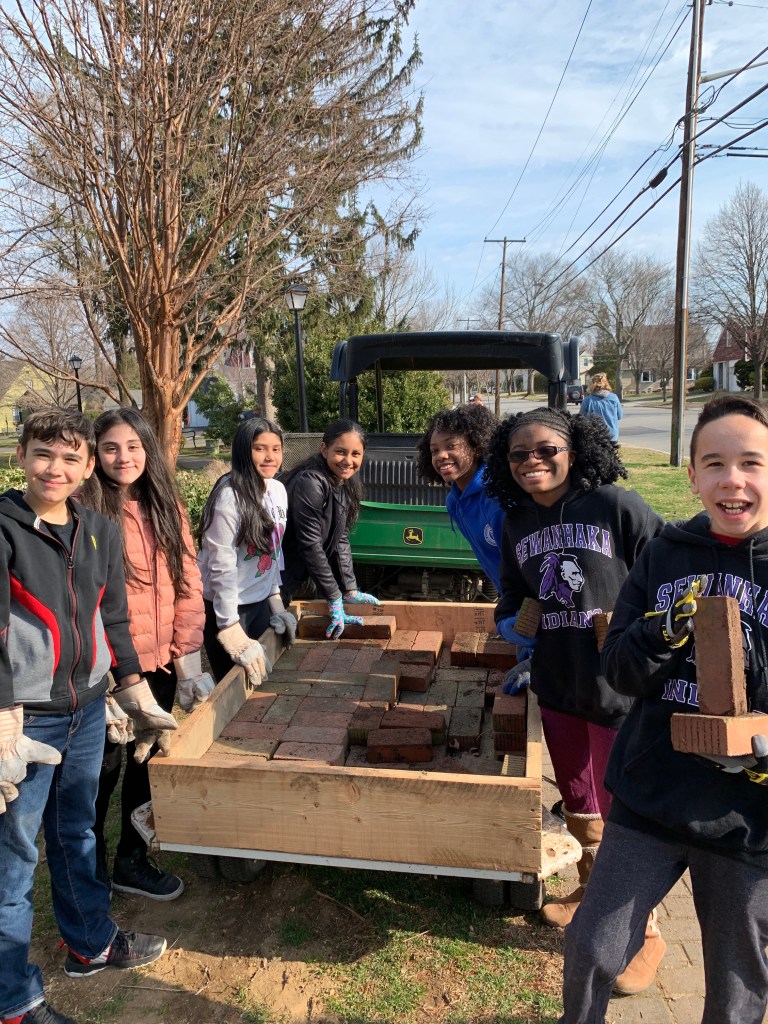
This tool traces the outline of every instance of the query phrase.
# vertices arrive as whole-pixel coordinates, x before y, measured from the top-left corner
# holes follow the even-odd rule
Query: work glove
[[[658,617],[661,636],[671,649],[681,648],[688,640],[693,631],[694,625],[693,618],[697,609],[696,598],[700,596],[706,587],[708,578],[705,574],[694,579],[684,594],[665,612],[652,612],[646,613],[646,618]]]
[[[519,693],[527,687],[530,683],[531,664],[530,657],[521,661],[506,673],[502,685],[502,693],[511,695]]]
[[[186,712],[190,712],[207,700],[215,687],[215,682],[209,673],[202,673],[201,652],[197,651],[177,658],[173,662],[177,679],[177,697],[180,707]]]
[[[119,706],[112,695],[107,693],[105,703],[107,737],[110,742],[123,746],[132,741],[134,737],[132,720]]]
[[[50,745],[31,739],[23,734],[23,707],[19,705],[14,707],[0,709],[0,813],[4,813],[7,805],[18,797],[17,785],[26,777],[28,763],[60,764],[62,754]]]
[[[752,755],[736,756],[697,755],[717,764],[720,769],[729,773],[738,773],[743,772],[749,780],[763,786],[768,786],[768,737],[762,734],[757,734],[751,737]]]
[[[272,664],[260,642],[248,636],[238,621],[220,631],[217,635],[219,641],[233,662],[245,668],[246,672],[246,683],[250,690],[260,686],[272,669]]]
[[[134,727],[135,741],[134,761],[142,764],[147,758],[153,746],[157,744],[159,755],[165,757],[170,756],[170,732],[177,729],[177,723],[171,714],[160,707],[146,680],[143,678],[137,683],[124,688],[118,688],[113,691],[112,695],[119,706],[131,718]]]
[[[294,643],[296,637],[297,621],[294,615],[286,610],[281,597],[277,594],[269,596],[268,603],[270,614],[269,625],[272,627],[277,635],[285,635],[286,641],[288,646]]]
[[[528,637],[516,632],[514,628],[516,624],[518,615],[516,614],[496,622],[497,632],[508,642],[515,645],[518,662],[528,660],[532,657],[534,649],[538,641],[538,637]]]
[[[370,594],[356,590],[352,590],[344,594],[344,602],[352,604],[365,604],[377,606],[382,603],[377,598]]]
[[[346,625],[351,624],[362,625],[362,617],[349,615],[344,612],[342,596],[328,602],[328,609],[331,620],[331,622],[326,632],[326,638],[331,639],[338,639],[342,634]]]

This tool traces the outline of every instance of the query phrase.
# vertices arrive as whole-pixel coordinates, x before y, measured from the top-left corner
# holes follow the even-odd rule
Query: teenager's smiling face
[[[447,432],[433,431],[430,440],[430,454],[433,468],[446,483],[456,483],[459,489],[463,490],[472,479],[480,463],[479,458],[464,436]]]
[[[321,443],[320,452],[326,462],[331,473],[341,481],[346,481],[358,472],[362,463],[364,454],[364,442],[358,433],[352,431],[341,435],[328,445]]]
[[[746,538],[768,527],[768,428],[750,417],[743,415],[728,415],[712,421],[701,428],[697,436],[694,459],[688,470],[692,492],[699,495],[705,509],[710,515],[712,532],[726,536]]]
[[[101,435],[97,443],[97,456],[102,472],[122,489],[127,491],[137,482],[144,472],[146,465],[146,454],[141,440],[133,427],[127,423],[120,423],[110,428]]]
[[[532,423],[519,429],[510,435],[508,451],[511,456],[514,452],[527,453],[525,461],[521,462],[509,461],[509,470],[516,483],[538,503],[547,506],[555,504],[570,488],[570,470],[574,455],[567,450],[569,446],[568,440],[545,425]],[[555,449],[565,449],[542,457],[537,456],[533,450],[542,448]]]
[[[17,448],[17,459],[26,476],[25,501],[40,518],[54,517],[52,521],[66,509],[66,501],[91,474],[94,467],[94,457],[89,455],[86,441],[81,441],[76,448],[61,439],[51,442],[31,438],[24,450],[19,444]]]
[[[280,469],[283,459],[283,446],[282,441],[278,435],[271,432],[264,432],[254,438],[251,447],[251,456],[254,467],[260,476],[265,479],[272,479]]]

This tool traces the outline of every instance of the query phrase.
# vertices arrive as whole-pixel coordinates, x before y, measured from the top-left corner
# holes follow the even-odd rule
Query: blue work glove
[[[344,612],[342,596],[328,602],[328,608],[331,622],[326,632],[326,638],[331,639],[338,639],[342,634],[346,625],[351,624],[362,625],[362,617],[348,615]]]
[[[523,660],[530,657],[538,641],[538,637],[528,637],[518,633],[514,629],[517,619],[517,615],[506,618],[496,623],[496,628],[499,634],[508,642],[523,650],[518,655],[518,660]]]
[[[352,604],[366,604],[379,606],[381,602],[377,598],[370,594],[356,590],[348,591],[344,596],[344,602]]]
[[[531,663],[529,658],[520,662],[506,673],[502,685],[502,693],[512,695],[520,692],[530,684]]]

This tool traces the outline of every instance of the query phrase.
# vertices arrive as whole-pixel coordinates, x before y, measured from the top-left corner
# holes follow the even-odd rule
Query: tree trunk
[[[754,360],[754,397],[759,400],[762,398],[763,389],[762,384],[763,361],[757,357]]]

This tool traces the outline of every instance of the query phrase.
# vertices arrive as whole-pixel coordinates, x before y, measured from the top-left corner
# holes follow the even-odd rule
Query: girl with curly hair
[[[287,633],[289,640],[295,639],[296,620],[285,608],[279,592],[283,537],[287,518],[287,497],[284,485],[275,478],[283,463],[283,435],[274,422],[260,416],[252,416],[239,425],[233,439],[231,471],[218,479],[206,503],[199,528],[200,552],[199,558],[205,603],[205,648],[214,675],[218,681],[236,664],[246,668],[246,681],[251,688],[259,685],[272,668],[258,639],[270,625],[280,634]]]
[[[491,440],[486,465],[486,491],[506,510],[501,549],[501,596],[495,615],[500,634],[520,647],[531,643],[515,632],[515,613],[526,597],[538,600],[542,608],[542,618],[531,661],[530,684],[539,701],[545,737],[563,802],[567,827],[583,847],[578,867],[580,884],[573,894],[546,904],[541,913],[545,923],[559,928],[568,925],[583,895],[611,801],[603,783],[607,758],[617,731],[629,710],[630,700],[617,694],[604,678],[591,617],[612,610],[620,588],[643,546],[662,529],[662,519],[634,492],[614,485],[627,474],[606,425],[598,418],[575,416],[544,407],[510,417],[501,423]]]
[[[500,592],[500,548],[504,511],[497,501],[487,496],[483,482],[484,454],[499,422],[484,405],[471,403],[451,409],[442,409],[431,418],[424,434],[417,444],[417,468],[420,475],[433,482],[441,482],[450,486],[446,499],[446,506],[452,526],[456,526],[468,542],[478,562],[496,590]]]

